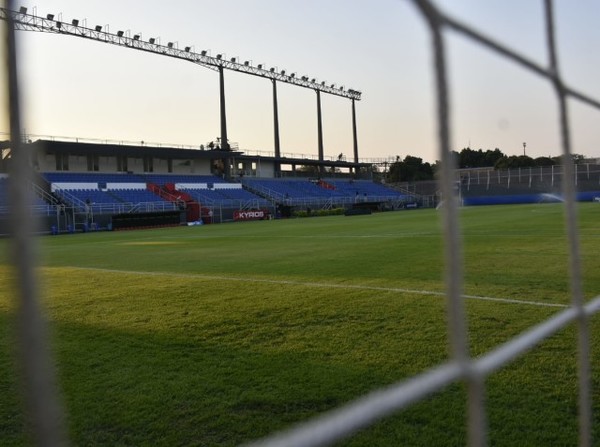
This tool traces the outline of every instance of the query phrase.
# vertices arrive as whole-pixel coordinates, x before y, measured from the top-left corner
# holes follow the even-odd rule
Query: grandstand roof
[[[374,163],[356,163],[352,161],[340,160],[320,160],[312,158],[290,157],[274,157],[255,155],[246,155],[242,153],[242,155],[236,155],[236,160],[272,160],[278,161],[279,163],[286,164],[320,166],[351,167],[365,167],[370,166]]]
[[[149,146],[141,144],[139,146],[114,144],[94,143],[72,142],[45,140],[37,140],[31,144],[37,149],[52,153],[65,153],[79,155],[85,155],[92,154],[104,156],[109,156],[122,155],[130,157],[137,157],[150,156],[160,158],[205,159],[214,159],[239,155],[241,152],[218,150],[187,149],[172,147],[163,147]]]
[[[319,160],[310,158],[294,157],[276,157],[246,154],[241,151],[229,151],[213,149],[200,149],[180,148],[172,146],[155,146],[143,144],[137,145],[94,142],[84,142],[45,140],[40,140],[30,143],[37,149],[49,153],[65,153],[73,155],[84,155],[92,154],[102,156],[118,156],[138,157],[151,156],[156,158],[191,159],[216,159],[234,157],[239,160],[266,160],[277,161],[284,164],[307,165],[315,166],[360,167],[369,166],[373,163],[356,163],[344,160]]]

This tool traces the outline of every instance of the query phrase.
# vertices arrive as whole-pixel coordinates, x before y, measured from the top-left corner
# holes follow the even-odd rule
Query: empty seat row
[[[339,180],[329,180],[317,181],[306,179],[299,180],[279,179],[250,179],[246,178],[243,182],[248,188],[258,191],[262,194],[275,200],[318,199],[339,200],[347,203],[360,197],[361,201],[372,200],[376,201],[391,200],[405,200],[406,195],[385,186],[369,181]]]
[[[168,183],[221,183],[225,182],[222,178],[211,175],[189,175],[167,174],[140,174],[118,173],[87,173],[65,172],[49,172],[43,174],[44,178],[51,183],[154,183],[162,186]]]

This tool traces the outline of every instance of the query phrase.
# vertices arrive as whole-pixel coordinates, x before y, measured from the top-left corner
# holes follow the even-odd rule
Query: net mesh
[[[548,67],[544,67],[480,33],[475,29],[450,17],[428,0],[411,0],[429,29],[437,103],[437,133],[441,166],[440,186],[446,200],[441,215],[444,231],[446,296],[448,316],[447,335],[453,351],[450,360],[412,378],[368,394],[346,405],[284,432],[275,434],[251,444],[265,446],[319,446],[334,443],[458,381],[465,382],[467,390],[468,445],[487,445],[487,429],[485,399],[485,380],[492,374],[568,325],[575,325],[578,334],[579,446],[592,446],[592,417],[589,318],[600,310],[600,296],[585,302],[582,291],[581,267],[575,196],[576,173],[572,159],[567,100],[575,100],[600,110],[600,102],[566,85],[561,77],[555,43],[553,2],[544,0]],[[528,70],[552,85],[556,95],[563,157],[562,187],[568,242],[571,304],[550,318],[482,356],[473,359],[469,354],[467,320],[463,303],[462,247],[458,215],[459,200],[450,200],[454,195],[454,169],[450,146],[449,89],[447,79],[446,42],[448,33],[461,34],[479,45]],[[6,68],[13,161],[11,165],[12,193],[12,246],[18,298],[20,305],[20,339],[23,382],[33,385],[26,397],[34,434],[41,445],[67,445],[61,421],[62,412],[46,340],[44,325],[39,309],[34,269],[36,262],[34,233],[28,213],[28,183],[31,173],[25,146],[21,146],[14,27],[9,19],[6,29],[8,63]],[[6,9],[14,9],[13,1],[5,0]]]

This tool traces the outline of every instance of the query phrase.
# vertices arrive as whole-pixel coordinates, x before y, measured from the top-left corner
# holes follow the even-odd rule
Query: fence
[[[562,165],[545,166],[521,168],[502,170],[487,169],[463,170],[459,173],[458,179],[461,183],[464,189],[469,190],[471,186],[478,186],[483,185],[488,189],[495,186],[502,186],[508,189],[512,186],[523,187],[531,189],[538,189],[550,192],[554,189],[558,191],[562,188],[562,183],[567,180],[566,176],[566,167]],[[583,164],[575,164],[572,180],[579,191],[600,189],[600,165],[585,163]]]
[[[468,444],[474,446],[486,445],[487,435],[485,398],[485,378],[567,325],[575,324],[578,332],[579,444],[585,447],[592,445],[592,420],[589,318],[600,310],[600,296],[584,303],[581,281],[581,271],[575,202],[575,172],[572,160],[566,101],[573,98],[600,110],[600,103],[565,86],[560,76],[554,38],[553,2],[545,0],[545,15],[550,66],[544,68],[442,13],[428,0],[412,0],[430,29],[438,103],[437,114],[441,168],[440,184],[443,197],[452,197],[456,192],[450,144],[449,109],[446,56],[444,31],[459,33],[491,51],[535,73],[554,87],[558,101],[563,154],[565,160],[562,186],[570,260],[571,306],[501,346],[476,359],[470,357],[467,339],[467,321],[461,295],[463,278],[461,245],[457,201],[447,199],[441,213],[444,232],[446,297],[448,304],[448,336],[453,351],[449,361],[404,382],[371,393],[350,404],[283,433],[259,441],[254,445],[271,446],[315,446],[331,444],[457,381],[464,381],[468,390]],[[10,19],[7,34],[11,138],[12,142],[11,187],[12,256],[15,268],[19,311],[20,360],[25,381],[29,384],[26,394],[27,407],[38,444],[51,446],[66,445],[59,397],[54,386],[55,377],[46,340],[44,325],[38,305],[38,287],[34,272],[36,266],[34,227],[29,215],[30,196],[28,186],[32,175],[28,155],[21,144],[14,30]],[[13,1],[6,0],[7,9],[12,9]]]

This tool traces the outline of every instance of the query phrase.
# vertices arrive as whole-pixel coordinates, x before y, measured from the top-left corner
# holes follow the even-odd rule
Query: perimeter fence
[[[548,192],[561,191],[563,182],[569,179],[565,178],[567,168],[562,165],[529,167],[500,170],[487,168],[469,169],[463,169],[457,173],[457,177],[463,187],[468,191],[471,186],[484,186],[488,189],[499,186],[509,189],[513,187],[520,188],[526,188]],[[575,164],[572,179],[577,191],[600,190],[600,164],[582,163],[584,164]]]
[[[252,445],[264,446],[319,446],[332,444],[456,382],[463,382],[467,389],[467,422],[468,444],[472,446],[486,446],[488,432],[486,419],[485,382],[489,376],[568,325],[575,325],[578,335],[578,402],[579,446],[592,446],[592,400],[589,319],[600,310],[600,296],[585,302],[582,290],[582,273],[575,201],[575,169],[572,161],[567,99],[574,99],[600,110],[600,102],[566,86],[560,74],[556,52],[553,4],[551,0],[544,0],[547,47],[550,63],[544,67],[480,33],[473,28],[450,17],[429,0],[411,0],[428,26],[431,38],[437,105],[437,131],[441,164],[440,187],[443,197],[449,198],[456,195],[455,174],[450,144],[448,73],[446,45],[448,33],[459,34],[538,76],[553,86],[557,97],[564,168],[562,185],[568,243],[571,305],[540,324],[480,357],[472,358],[469,353],[467,322],[462,293],[463,283],[463,249],[461,243],[457,200],[447,200],[441,209],[445,246],[445,274],[447,309],[447,336],[453,351],[449,360],[419,375],[386,388],[374,391],[346,405],[282,433],[277,433]],[[32,176],[29,155],[21,142],[14,28],[10,18],[7,25],[8,81],[12,156],[10,184],[11,212],[11,248],[17,287],[21,369],[25,383],[27,408],[38,445],[58,446],[67,445],[58,391],[39,302],[39,287],[35,273],[37,258],[35,253],[34,224],[29,212],[32,199],[29,186]],[[5,0],[6,8],[13,10],[13,1]]]

